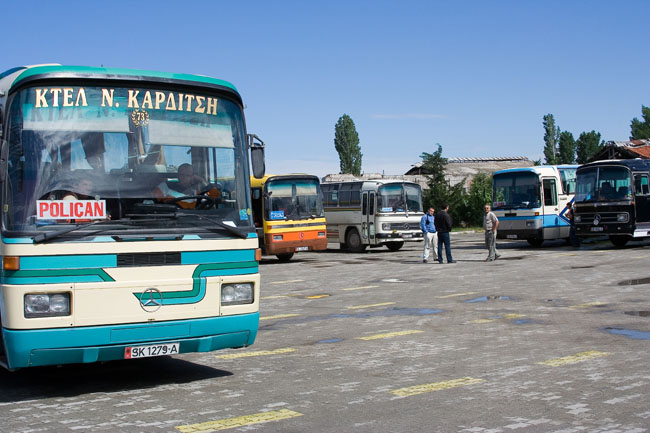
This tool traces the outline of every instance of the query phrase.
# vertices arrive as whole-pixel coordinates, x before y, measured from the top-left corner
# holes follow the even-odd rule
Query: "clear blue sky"
[[[257,133],[267,144],[267,172],[309,172],[320,176],[339,172],[339,159],[333,143],[335,123],[344,112],[356,123],[363,155],[363,171],[402,175],[424,152],[433,152],[440,142],[445,157],[527,156],[532,159],[543,158],[543,115],[553,113],[557,126],[578,136],[583,131],[597,130],[605,140],[627,140],[631,118],[641,117],[641,105],[650,106],[650,67],[648,23],[650,1],[408,1],[301,0],[291,1],[88,1],[11,1],[3,2],[2,71],[15,66],[51,62],[74,65],[123,67],[209,75],[232,82],[244,97],[249,132]]]

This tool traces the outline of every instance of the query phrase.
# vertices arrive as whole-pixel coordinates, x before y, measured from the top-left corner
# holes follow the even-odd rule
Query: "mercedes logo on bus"
[[[140,296],[140,305],[143,310],[150,313],[157,311],[162,307],[163,302],[162,293],[158,289],[152,288],[147,288]]]
[[[601,220],[601,216],[598,214],[597,214],[594,216],[593,225],[597,226],[597,224],[598,226]]]

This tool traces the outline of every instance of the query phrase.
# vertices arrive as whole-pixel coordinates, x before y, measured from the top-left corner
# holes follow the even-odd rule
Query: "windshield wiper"
[[[34,244],[45,242],[64,235],[71,232],[84,229],[89,227],[98,225],[115,224],[124,223],[124,221],[119,222],[108,220],[100,220],[82,224],[76,224],[71,226],[67,226],[55,231],[41,233],[36,235],[31,238]]]
[[[220,220],[193,213],[174,211],[176,212],[160,213],[134,214],[126,215],[133,217],[140,217],[156,219],[176,219],[179,217],[193,217],[207,221],[220,227],[235,235],[244,239],[248,238],[249,231],[240,229],[239,227],[227,224]],[[202,226],[200,227],[212,231],[210,227]],[[133,222],[148,221],[152,221],[150,220],[139,220],[137,219]]]

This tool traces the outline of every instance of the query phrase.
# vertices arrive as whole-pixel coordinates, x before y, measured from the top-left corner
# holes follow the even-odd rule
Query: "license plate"
[[[163,344],[141,346],[125,347],[124,359],[131,359],[149,357],[177,354],[179,353],[179,343],[169,343]]]
[[[300,247],[296,247],[295,250],[297,252],[304,251],[308,251],[309,249],[309,247],[305,246],[298,246]]]
[[[413,234],[409,233],[406,233],[402,234],[402,237],[405,238],[412,238],[413,236]]]
[[[511,239],[517,239],[517,235],[515,234],[509,234],[511,235],[507,235],[506,238]]]
[[[601,232],[603,231],[603,227],[591,227],[591,231],[594,232]]]

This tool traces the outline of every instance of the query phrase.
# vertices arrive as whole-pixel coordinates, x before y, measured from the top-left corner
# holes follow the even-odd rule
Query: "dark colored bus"
[[[582,237],[607,235],[615,246],[622,247],[630,240],[650,236],[650,160],[633,159],[629,160],[610,160],[598,161],[580,166],[577,172],[577,189],[575,197],[575,226],[576,234]]]

